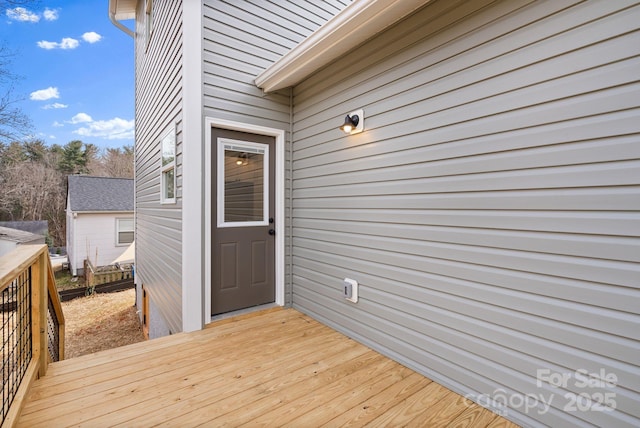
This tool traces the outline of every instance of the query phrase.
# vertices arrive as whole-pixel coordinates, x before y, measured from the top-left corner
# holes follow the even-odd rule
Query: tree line
[[[48,243],[59,247],[65,245],[65,213],[67,182],[67,176],[73,174],[86,174],[98,176],[133,178],[133,146],[100,151],[97,146],[76,140],[63,146],[57,145],[48,146],[41,140],[26,140],[25,135],[33,135],[33,125],[30,119],[18,105],[24,97],[15,92],[21,77],[11,71],[11,63],[16,53],[0,40],[0,220],[18,221],[37,220],[47,220],[49,227]],[[0,10],[32,4],[38,4],[37,0],[0,0]]]
[[[0,143],[0,209],[0,221],[14,221],[47,220],[49,227],[49,243],[56,246],[65,246],[66,221],[65,217],[67,182],[67,175],[80,174],[108,177],[133,178],[134,170],[133,146],[100,150],[97,146],[77,140],[72,141],[63,146],[57,145],[48,146],[40,140],[22,142]]]

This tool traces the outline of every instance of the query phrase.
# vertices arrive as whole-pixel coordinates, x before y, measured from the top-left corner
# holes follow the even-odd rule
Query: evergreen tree
[[[86,148],[81,140],[74,140],[65,145],[62,149],[62,156],[58,166],[60,171],[67,175],[88,173]]]
[[[52,245],[63,245],[65,241],[65,211],[67,174],[84,173],[99,176],[133,178],[133,147],[127,146],[122,149],[115,148],[107,149],[102,152],[94,144],[85,144],[81,141],[72,141],[62,147],[58,145],[47,146],[40,140],[24,142],[0,143],[0,187],[4,190],[0,191],[0,220],[48,220]]]

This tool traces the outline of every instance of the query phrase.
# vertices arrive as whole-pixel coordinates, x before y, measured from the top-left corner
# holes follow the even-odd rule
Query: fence
[[[2,320],[2,415],[1,422],[2,426],[13,426],[17,421],[25,396],[33,381],[46,373],[49,362],[64,359],[64,320],[46,245],[25,245],[0,258],[0,313]]]
[[[131,278],[98,285],[91,288],[87,287],[82,287],[65,290],[59,292],[59,295],[61,302],[65,302],[92,294],[111,293],[135,288],[134,280]]]

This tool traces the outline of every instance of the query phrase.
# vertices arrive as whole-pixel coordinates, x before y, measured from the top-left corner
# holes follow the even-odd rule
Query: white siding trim
[[[407,0],[392,2],[385,0],[354,0],[352,3],[328,21],[298,45],[258,75],[255,80],[255,84],[266,92],[270,92],[292,86],[300,82],[306,77],[318,70],[406,16],[418,8],[428,3],[431,0]]]
[[[72,275],[75,276],[77,275],[76,263],[77,257],[77,244],[76,223],[76,219],[77,215],[74,211],[69,211],[70,221],[70,225],[71,231],[67,231],[68,235],[70,233],[72,238],[67,245],[67,253],[70,257],[69,256],[69,261],[72,271]],[[71,251],[68,250],[71,249]]]
[[[73,211],[73,214],[77,215],[98,214],[108,214],[121,215],[119,214],[127,215],[131,214],[135,211]]]
[[[76,268],[78,256],[78,247],[77,224],[77,213],[73,212],[72,213],[71,223],[73,231],[73,240],[72,244],[73,254],[72,253],[73,260],[69,261],[72,263],[72,275],[75,276],[77,275],[77,268]]]
[[[276,230],[275,255],[275,279],[276,283],[275,298],[275,303],[280,306],[285,306],[285,289],[284,285],[285,275],[285,254],[284,247],[285,223],[284,219],[285,211],[284,207],[285,201],[285,134],[284,130],[210,117],[205,117],[205,184],[204,188],[205,196],[205,221],[204,226],[205,246],[204,250],[205,260],[211,260],[211,231],[212,213],[210,208],[212,203],[212,194],[211,181],[212,177],[211,152],[212,148],[211,131],[213,127],[276,137],[275,138],[276,152],[276,173],[275,201],[276,217],[275,226]],[[206,263],[205,276],[205,300],[204,305],[205,313],[210,318],[211,310],[211,263]]]
[[[201,249],[202,243],[202,170],[203,164],[201,143],[202,139],[202,83],[203,79],[201,55],[202,51],[202,7],[200,2],[182,2],[183,12],[182,44],[183,50],[183,96],[182,121],[183,147],[182,151],[183,165],[190,165],[183,169],[182,184],[183,207],[182,212],[182,327],[185,332],[200,330],[204,324],[202,298],[203,298],[202,281],[203,262]]]

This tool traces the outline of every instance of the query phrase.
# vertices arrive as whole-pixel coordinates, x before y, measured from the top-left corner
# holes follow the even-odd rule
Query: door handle
[[[268,231],[269,235],[273,235],[271,236],[275,235],[275,230],[273,229],[269,229]]]

